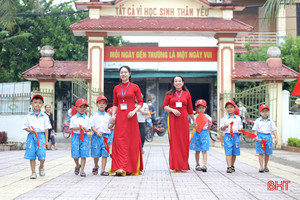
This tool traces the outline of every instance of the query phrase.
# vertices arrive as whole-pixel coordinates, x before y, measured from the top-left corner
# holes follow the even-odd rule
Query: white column
[[[278,44],[280,47],[281,43],[285,43],[286,37],[287,36],[286,29],[286,10],[284,5],[281,5],[279,9],[276,21],[276,27],[278,40]]]
[[[220,94],[226,92],[226,93],[230,93],[234,91],[234,85],[232,81],[232,71],[234,68],[234,38],[235,38],[237,34],[235,33],[217,33],[215,36],[216,39],[218,39],[218,60],[217,81],[217,113],[218,125],[220,121],[220,120],[224,115],[224,114],[221,110],[224,106],[225,102],[230,99],[225,99],[220,96]]]

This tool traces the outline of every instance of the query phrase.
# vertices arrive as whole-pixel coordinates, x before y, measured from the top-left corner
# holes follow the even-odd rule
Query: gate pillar
[[[234,91],[234,84],[232,81],[232,71],[234,68],[234,44],[237,33],[217,33],[214,37],[219,40],[218,41],[218,58],[217,79],[217,114],[218,124],[220,124],[220,119],[224,116],[223,109],[221,109],[224,105],[227,100],[220,96],[220,94],[225,92],[229,93],[233,93]]]
[[[103,32],[87,32],[86,35],[88,38],[88,69],[90,69],[92,73],[92,79],[90,83],[90,87],[98,90],[102,92],[104,92],[104,45],[105,41],[104,40],[107,34]]]

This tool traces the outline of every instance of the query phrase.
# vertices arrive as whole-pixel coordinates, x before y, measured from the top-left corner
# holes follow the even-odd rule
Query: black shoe
[[[232,173],[232,167],[227,167],[227,173]]]
[[[201,169],[202,172],[207,172],[207,167],[205,166],[204,165]]]
[[[233,165],[231,168],[233,173],[234,171],[235,173],[235,167]]]
[[[263,173],[264,172],[264,168],[260,168],[259,171],[259,173]]]

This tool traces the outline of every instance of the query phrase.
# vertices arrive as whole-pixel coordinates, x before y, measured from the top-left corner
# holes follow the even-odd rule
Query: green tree
[[[265,4],[264,5],[265,10],[264,17],[269,21],[277,16],[279,9],[281,5],[290,5],[296,1],[294,0],[266,0]]]
[[[43,15],[34,11],[35,4],[29,3],[23,3],[23,1],[14,0],[17,12],[16,23],[14,31],[10,32],[5,30],[5,27],[1,26],[2,31],[0,33],[0,82],[4,82],[23,81],[24,79],[21,74],[23,72],[37,64],[38,64],[40,56],[40,49],[45,45],[50,45],[55,49],[54,60],[79,61],[86,61],[88,57],[87,37],[75,37],[70,31],[69,26],[89,16],[86,11],[74,11],[71,3],[75,0],[58,5],[53,6],[53,0],[49,1],[43,0],[39,1]],[[107,37],[106,41],[106,45],[120,46],[126,43],[121,37]]]

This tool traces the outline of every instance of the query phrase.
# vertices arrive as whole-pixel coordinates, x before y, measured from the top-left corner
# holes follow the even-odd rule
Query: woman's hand
[[[174,109],[173,108],[172,112],[175,116],[179,117],[181,114],[178,110]]]
[[[196,120],[193,120],[193,128],[197,129],[197,125]]]
[[[128,118],[132,118],[136,113],[135,111],[130,111],[128,114]]]
[[[115,116],[112,116],[110,120],[110,122],[113,126],[115,123]]]

